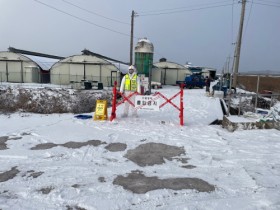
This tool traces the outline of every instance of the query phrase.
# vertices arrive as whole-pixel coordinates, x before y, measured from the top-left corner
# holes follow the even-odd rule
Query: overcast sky
[[[241,9],[241,4],[236,0],[118,0],[106,0],[102,1],[92,0],[0,0],[0,24],[1,28],[0,39],[0,51],[6,51],[9,46],[21,49],[62,56],[68,56],[80,54],[82,50],[86,48],[94,52],[116,59],[129,62],[131,13],[133,9],[138,15],[135,19],[134,38],[134,46],[139,38],[147,37],[154,45],[154,63],[162,57],[180,64],[184,64],[188,61],[197,66],[205,66],[215,68],[220,71],[226,63],[228,56],[232,60],[236,41],[239,25]],[[280,0],[251,0],[247,2],[246,9],[239,72],[250,71],[268,70],[280,72]]]

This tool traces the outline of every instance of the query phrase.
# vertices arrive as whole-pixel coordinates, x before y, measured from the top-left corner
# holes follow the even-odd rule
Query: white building
[[[50,70],[51,82],[52,84],[67,85],[74,83],[79,83],[83,81],[87,81],[92,82],[101,83],[105,86],[113,86],[115,80],[119,85],[120,79],[120,72],[115,63],[115,65],[107,60],[93,55],[86,55],[77,55],[71,56],[61,60],[53,65]]]
[[[0,52],[0,81],[3,82],[27,83],[49,83],[49,70],[52,65],[60,59],[55,59],[37,56],[26,55],[24,54],[7,51],[2,51],[4,52]]]
[[[165,59],[161,59],[160,62],[152,64],[157,68],[153,68],[152,76],[152,80],[155,81],[159,82],[164,85],[175,85],[176,83],[176,81],[184,81],[185,77],[192,74],[192,72],[182,65],[172,62],[168,61]]]

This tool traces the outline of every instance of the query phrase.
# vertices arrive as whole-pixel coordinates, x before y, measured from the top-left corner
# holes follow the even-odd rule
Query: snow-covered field
[[[164,106],[159,112],[155,112],[139,110],[139,117],[120,118],[123,106],[118,107],[116,120],[112,122],[108,121],[103,122],[90,119],[84,120],[75,118],[73,114],[54,114],[46,115],[23,113],[16,113],[9,115],[0,115],[0,209],[107,209],[219,209],[280,209],[280,132],[276,130],[260,130],[238,131],[231,133],[217,125],[208,125],[216,119],[222,119],[222,113],[218,99],[205,96],[205,90],[193,89],[195,90],[184,90],[184,126],[179,126],[179,112],[171,105]],[[135,193],[115,183],[117,176],[128,177],[132,172],[142,174],[146,177],[156,177],[162,180],[180,178],[198,178],[215,187],[214,191],[204,192],[190,189],[174,190],[166,188],[148,191],[144,193]],[[183,148],[185,152],[178,157],[164,159],[164,163],[142,166],[128,159],[126,154],[139,146],[149,143],[163,144]],[[178,87],[164,87],[160,91],[169,98],[179,91]],[[117,150],[110,150],[108,146],[113,143],[122,143],[123,149]],[[146,184],[136,180],[133,184],[140,188]],[[75,142],[93,143],[93,145],[80,145]],[[48,148],[36,146],[42,144]],[[178,98],[173,101],[178,104]]]

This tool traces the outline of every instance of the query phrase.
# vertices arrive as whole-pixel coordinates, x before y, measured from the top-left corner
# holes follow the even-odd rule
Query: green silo
[[[145,74],[146,77],[150,76],[149,75],[149,70],[152,69],[153,61],[153,56],[154,48],[152,43],[146,38],[142,39],[140,39],[137,43],[136,47],[135,48],[135,65],[137,69],[137,73],[140,74]]]

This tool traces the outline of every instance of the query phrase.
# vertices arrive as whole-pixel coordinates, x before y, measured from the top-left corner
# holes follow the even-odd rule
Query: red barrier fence
[[[183,97],[184,93],[183,90],[183,86],[181,85],[180,91],[169,99],[165,96],[159,92],[156,92],[156,93],[152,95],[155,96],[157,95],[161,97],[166,101],[160,105],[159,108],[161,108],[167,104],[169,103],[178,110],[179,110],[179,114],[180,124],[182,127],[184,124],[183,109]],[[111,114],[110,121],[114,120],[116,117],[116,107],[120,105],[126,101],[132,105],[134,108],[135,106],[135,104],[129,99],[134,95],[138,95],[138,93],[136,92],[134,92],[127,96],[123,95],[120,96],[122,96],[122,100],[121,101],[117,103],[117,82],[115,82],[114,85],[113,91],[112,106],[112,110]],[[180,103],[179,107],[171,101],[175,98],[180,95]]]

